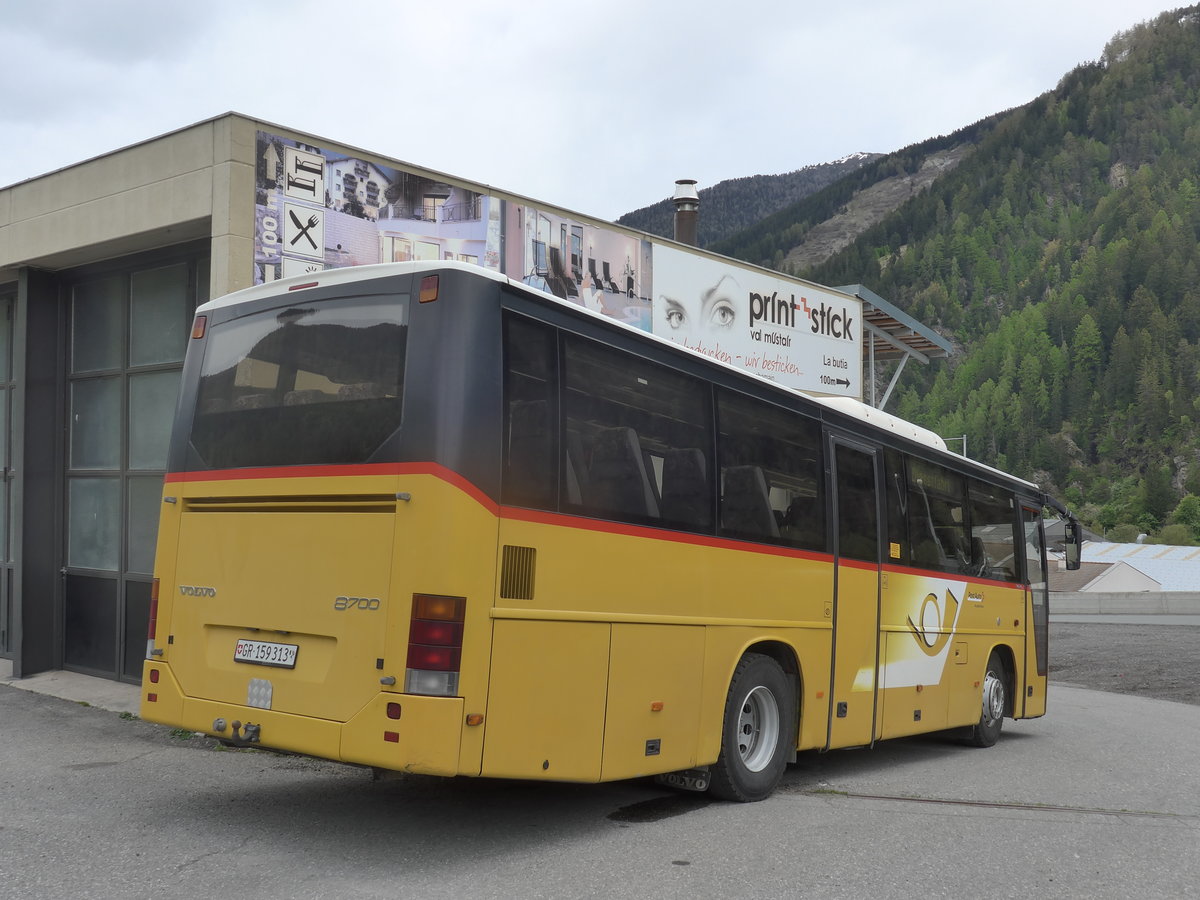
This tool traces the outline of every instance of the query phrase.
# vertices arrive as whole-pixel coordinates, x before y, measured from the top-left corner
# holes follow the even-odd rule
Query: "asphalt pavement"
[[[801,754],[774,796],[757,804],[732,804],[661,789],[648,780],[592,785],[401,777],[380,783],[355,767],[255,751],[222,751],[210,740],[35,692],[0,689],[0,899],[228,896],[272,898],[720,898],[748,894],[764,898],[931,898],[996,897],[1176,898],[1200,896],[1200,773],[1193,751],[1200,743],[1200,707],[1053,684],[1046,718],[1006,724],[998,745],[980,751],[936,735],[885,742],[874,749]]]

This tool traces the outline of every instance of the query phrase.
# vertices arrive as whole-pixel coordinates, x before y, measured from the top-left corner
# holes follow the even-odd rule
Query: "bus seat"
[[[340,399],[354,400],[377,399],[387,397],[387,388],[382,384],[374,382],[359,382],[340,385],[338,389],[338,395]]]
[[[293,390],[285,393],[283,403],[284,406],[296,406],[324,402],[333,399],[332,395],[320,389],[307,389],[303,390]]]
[[[783,522],[780,528],[780,536],[791,542],[808,548],[823,549],[825,545],[825,537],[822,512],[816,508],[815,497],[799,496],[793,498],[783,516]]]
[[[667,450],[663,456],[661,513],[665,520],[696,526],[707,526],[711,520],[711,500],[706,477],[706,462],[702,451],[697,448]]]
[[[576,467],[569,453],[565,462],[566,488],[567,502],[572,505],[579,506],[582,502],[582,492],[579,478]]]
[[[583,495],[586,490],[588,478],[587,479],[586,457],[581,436],[578,430],[568,429],[566,436],[566,464],[568,501],[573,504],[578,505],[583,502]]]
[[[554,450],[546,400],[512,402],[509,407],[508,446],[505,494],[514,501],[542,507],[552,504],[556,492]]]
[[[774,514],[770,505],[766,480],[761,468],[757,466],[734,466],[723,469],[723,491],[721,501],[721,522],[723,530],[749,535],[778,538],[779,532]]]
[[[635,431],[627,426],[601,429],[593,438],[591,460],[588,472],[588,482],[584,490],[585,506],[593,507],[597,513],[614,513],[638,516],[658,517],[659,513],[656,499],[647,474],[638,437]]]
[[[274,394],[263,392],[261,393],[253,393],[240,395],[234,401],[234,408],[239,410],[248,409],[260,409],[273,407],[277,405]]]

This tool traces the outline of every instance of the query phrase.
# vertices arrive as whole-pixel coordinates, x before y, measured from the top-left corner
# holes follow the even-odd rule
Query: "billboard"
[[[748,370],[789,387],[809,392],[861,398],[862,303],[856,298],[823,289],[656,243],[653,248],[654,292],[652,306],[653,333],[711,357]]]
[[[508,202],[502,220],[505,254],[501,271],[510,277],[645,331],[651,329],[651,245],[648,239],[565,217],[563,213],[529,204]]]
[[[487,195],[428,177],[259,131],[257,136],[255,284],[329,268],[385,262],[417,260],[455,260],[500,269],[500,203]]]
[[[598,224],[576,220],[559,211],[525,201],[507,200],[428,176],[260,131],[257,136],[255,283],[345,266],[412,260],[454,260],[478,265],[797,390],[862,399],[862,304],[856,298]]]

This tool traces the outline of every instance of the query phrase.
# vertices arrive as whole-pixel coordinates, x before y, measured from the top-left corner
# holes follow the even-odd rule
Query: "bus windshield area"
[[[407,327],[407,297],[364,297],[268,310],[218,324],[208,331],[190,443],[205,465],[211,469],[330,464],[364,463],[400,425]]]

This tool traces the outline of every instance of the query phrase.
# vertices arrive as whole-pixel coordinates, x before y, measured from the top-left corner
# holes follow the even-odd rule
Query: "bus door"
[[[1023,503],[1021,515],[1025,544],[1025,571],[1027,587],[1026,638],[1026,657],[1023,668],[1026,675],[1024,690],[1018,685],[1018,701],[1024,701],[1024,715],[1031,718],[1045,714],[1048,665],[1048,603],[1045,541],[1041,510],[1028,503]]]
[[[830,439],[835,546],[835,572],[833,618],[833,645],[829,721],[826,749],[843,746],[870,745],[874,740],[878,682],[881,548],[879,503],[881,479],[880,468],[881,454],[874,448],[835,436]]]

